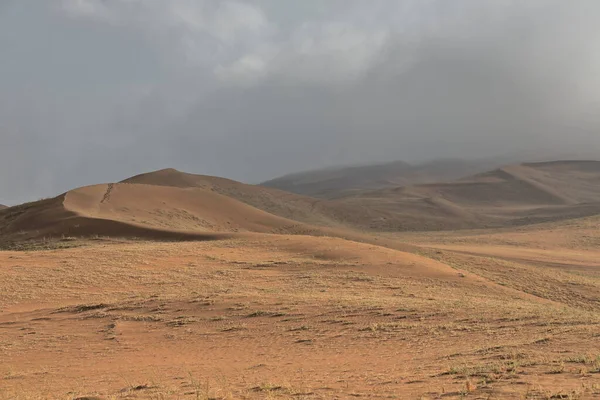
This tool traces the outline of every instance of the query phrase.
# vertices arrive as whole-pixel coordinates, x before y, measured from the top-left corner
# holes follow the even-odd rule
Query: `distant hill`
[[[498,226],[509,224],[523,224],[565,218],[572,218],[600,213],[600,161],[557,161],[553,162],[532,163],[508,166],[451,182],[418,185],[364,192],[345,198],[346,203],[378,208],[395,215],[402,214],[428,216],[422,220],[424,229],[436,229],[435,225],[431,225],[437,218],[441,225],[448,224],[454,219],[475,227]]]
[[[9,208],[7,206],[0,204],[0,210],[2,209]]]
[[[360,232],[420,231],[494,227],[520,225],[600,214],[600,161],[557,161],[512,165],[448,182],[353,192],[333,200],[312,198],[266,187],[249,185],[222,178],[184,173],[173,169],[166,169],[136,176],[119,183],[94,185],[73,190],[55,198],[20,205],[0,210],[0,239],[5,241],[54,236],[95,236],[136,237],[156,239],[215,239],[246,232],[327,235],[365,240]]]
[[[264,182],[260,185],[305,195],[325,197],[332,196],[354,189],[374,189],[400,184],[399,179],[413,169],[411,165],[401,161],[391,163],[372,165],[329,168],[286,175],[275,179]]]
[[[372,190],[411,185],[429,183],[450,181],[492,169],[503,164],[497,160],[471,161],[447,159],[449,160],[438,160],[416,165],[411,165],[401,161],[370,165],[332,168],[303,172],[287,175],[261,183],[262,186],[270,187],[304,195],[325,198],[334,198],[347,195],[363,190]]]
[[[396,193],[404,193],[410,196],[437,196],[453,202],[468,205],[490,206],[541,205],[570,205],[600,201],[600,161],[556,161],[554,162],[530,163],[507,166],[488,172],[460,179],[454,182],[422,185],[395,189]]]

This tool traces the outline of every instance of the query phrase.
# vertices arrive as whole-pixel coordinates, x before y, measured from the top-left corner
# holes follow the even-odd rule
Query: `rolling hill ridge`
[[[52,236],[112,236],[166,239],[214,239],[247,232],[289,234],[303,233],[344,237],[369,232],[417,231],[485,228],[528,224],[600,214],[600,161],[557,161],[508,166],[453,181],[356,192],[332,200],[312,198],[262,186],[249,185],[222,178],[184,173],[173,169],[166,169],[135,176],[118,183],[94,185],[75,189],[54,198],[7,208],[0,211],[0,238],[14,240]]]
[[[430,217],[422,219],[425,229],[445,229],[444,225],[461,225],[475,227],[489,227],[540,222],[556,219],[572,218],[600,213],[600,161],[557,161],[506,166],[495,170],[450,182],[418,185],[364,192],[344,198],[346,202],[366,206],[372,205],[394,214],[405,213],[410,215],[427,213]]]
[[[275,188],[299,194],[323,198],[336,198],[350,195],[363,190],[373,190],[420,184],[452,181],[460,178],[489,170],[503,164],[497,160],[471,161],[447,159],[449,160],[440,160],[414,165],[401,161],[370,165],[329,168],[291,174],[260,183],[263,186]]]

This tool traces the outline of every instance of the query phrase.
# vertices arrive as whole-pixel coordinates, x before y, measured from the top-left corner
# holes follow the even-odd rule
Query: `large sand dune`
[[[4,235],[32,237],[65,235],[66,236],[84,236],[97,235],[137,237],[210,239],[235,232],[268,232],[275,231],[283,233],[289,228],[297,226],[297,222],[273,215],[212,191],[199,188],[186,188],[130,184],[102,184],[75,189],[55,198],[27,204],[5,210],[0,214],[1,228]]]
[[[236,181],[217,177],[184,173],[171,168],[138,175],[121,182],[128,183],[175,187],[189,189],[198,188],[213,192],[234,199],[271,214],[303,223],[334,227],[345,227],[359,225],[361,220],[367,220],[370,211],[364,208],[339,202],[324,200],[298,195],[280,190],[253,185],[244,184]]]
[[[136,176],[122,181],[126,183],[144,184],[164,186],[174,186],[182,188],[200,188],[212,191],[237,200],[274,215],[309,225],[339,229],[347,229],[372,230],[383,221],[388,228],[403,225],[404,216],[391,214],[386,210],[382,210],[375,204],[362,205],[342,200],[330,200],[313,198],[266,187],[246,184],[227,179],[202,175],[189,174],[172,169],[165,169]]]
[[[295,224],[294,222],[262,211],[231,198],[206,189],[198,188],[183,189],[176,187],[130,184],[105,184],[82,188],[67,193],[64,203],[66,209],[75,213],[95,218],[115,220],[130,224],[164,230],[208,233],[209,232],[236,232],[241,231],[268,232]]]

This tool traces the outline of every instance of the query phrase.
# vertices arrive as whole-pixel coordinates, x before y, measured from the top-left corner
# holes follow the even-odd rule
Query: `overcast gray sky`
[[[78,186],[123,179],[133,174],[166,167],[254,182],[291,172],[325,166],[402,159],[410,162],[441,157],[484,157],[538,149],[594,155],[600,148],[600,1],[594,0],[197,0],[0,0],[0,203],[13,204],[56,194]]]

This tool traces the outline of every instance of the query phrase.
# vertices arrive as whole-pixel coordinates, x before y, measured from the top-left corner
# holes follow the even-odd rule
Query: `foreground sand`
[[[165,243],[98,240],[65,249],[0,252],[0,399],[59,398],[156,398],[242,399],[449,398],[510,399],[593,398],[600,397],[600,257],[597,218],[571,225],[549,226],[522,230],[464,234],[408,235],[393,238],[419,246],[415,254],[334,238],[264,235],[210,242]]]

